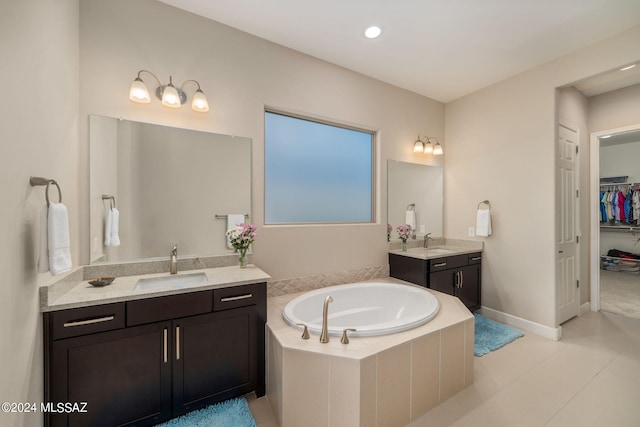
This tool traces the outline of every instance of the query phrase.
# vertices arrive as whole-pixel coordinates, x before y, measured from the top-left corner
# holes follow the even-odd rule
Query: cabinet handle
[[[455,287],[459,289],[460,287],[460,271],[458,271],[456,272],[455,281]]]
[[[471,260],[473,261],[477,261],[482,259],[482,257],[472,257]]]
[[[463,288],[464,277],[463,276],[463,272],[462,270],[458,273],[460,273],[460,288]]]
[[[242,300],[251,298],[254,296],[250,293],[248,294],[238,296],[221,298],[220,301],[223,302],[228,302]]]
[[[178,326],[176,326],[176,360],[180,360],[180,327]]]
[[[166,363],[168,362],[168,329],[164,327],[163,332],[163,362]]]
[[[434,264],[433,267],[442,267],[447,265],[447,263],[446,262],[442,262],[444,263]]]
[[[111,316],[107,316],[98,318],[90,319],[79,321],[75,321],[64,323],[63,326],[65,328],[69,327],[73,327],[87,325],[111,321],[115,319],[115,315],[109,315]]]

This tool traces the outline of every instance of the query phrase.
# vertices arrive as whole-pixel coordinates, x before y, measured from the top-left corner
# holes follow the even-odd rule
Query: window
[[[374,133],[287,115],[266,110],[265,115],[265,224],[317,223],[362,223],[373,222],[373,187]]]

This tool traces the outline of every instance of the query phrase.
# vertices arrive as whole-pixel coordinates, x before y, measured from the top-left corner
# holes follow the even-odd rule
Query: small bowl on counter
[[[95,287],[101,287],[106,286],[110,284],[114,281],[115,277],[102,277],[94,279],[88,281],[88,283]]]

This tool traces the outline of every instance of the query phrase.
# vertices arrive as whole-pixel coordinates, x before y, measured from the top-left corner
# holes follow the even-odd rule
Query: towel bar
[[[50,205],[50,201],[48,193],[50,184],[54,184],[58,191],[59,196],[59,200],[58,204],[62,202],[62,196],[60,187],[55,180],[41,177],[36,177],[30,176],[30,186],[46,186],[45,195],[47,205]]]
[[[111,209],[113,209],[117,206],[116,205],[115,197],[111,195],[102,194],[102,200],[110,200],[111,202]]]
[[[477,209],[478,209],[482,206],[480,205],[486,204],[488,207],[488,209],[491,209],[491,205],[489,201],[490,200],[485,200],[478,203]]]
[[[224,214],[226,215],[215,214],[215,219],[227,219],[228,215]],[[251,216],[248,214],[244,214],[245,219],[246,218],[248,218]]]

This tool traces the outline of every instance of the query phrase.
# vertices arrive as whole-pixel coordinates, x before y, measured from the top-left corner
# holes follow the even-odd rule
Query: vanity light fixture
[[[148,89],[141,77],[143,72],[152,76],[156,80],[158,85],[155,92],[156,96],[162,101],[162,105],[171,108],[179,108],[187,101],[187,95],[183,89],[187,83],[192,82],[197,85],[197,89],[193,96],[191,106],[194,111],[199,112],[205,112],[209,111],[209,107],[207,99],[202,90],[199,83],[195,80],[187,80],[183,82],[179,88],[174,87],[171,76],[168,85],[163,85],[155,74],[146,70],[140,70],[130,87],[129,100],[139,103],[150,103],[150,97]]]
[[[443,155],[443,150],[436,137],[425,137],[421,138],[418,134],[418,137],[414,144],[413,151],[417,153],[433,153],[433,155]],[[432,139],[436,141],[434,146],[431,141]]]

